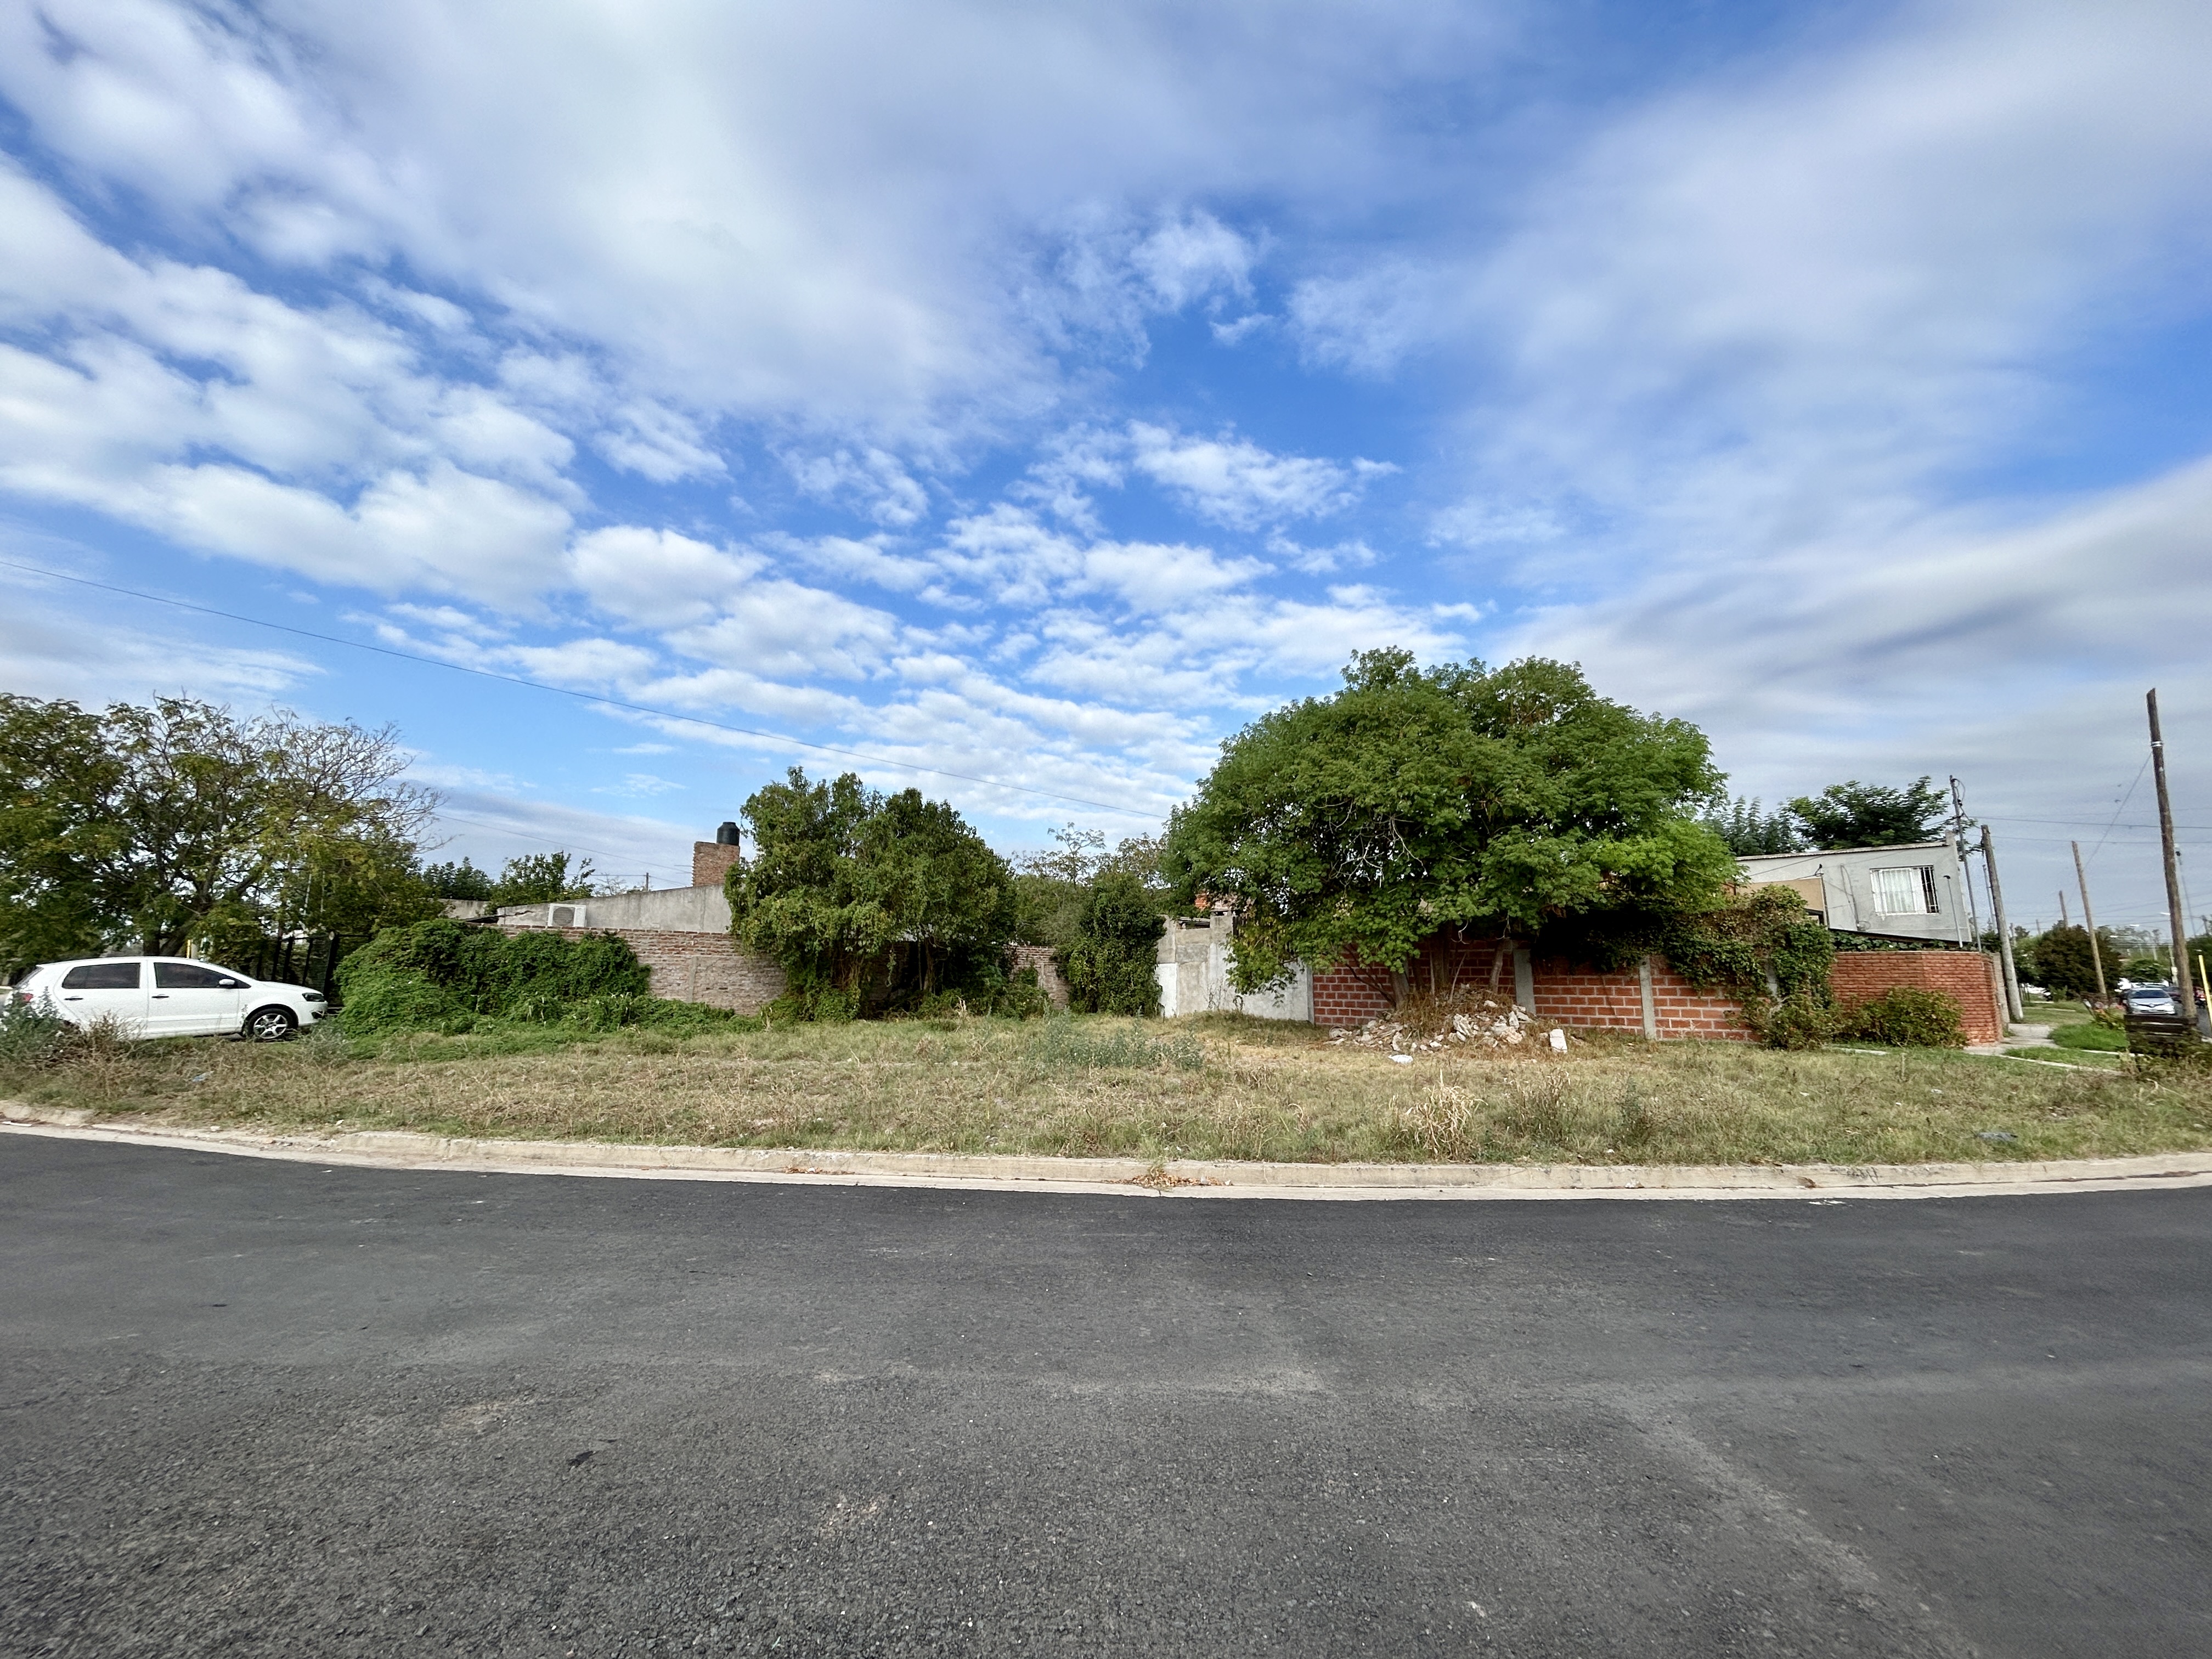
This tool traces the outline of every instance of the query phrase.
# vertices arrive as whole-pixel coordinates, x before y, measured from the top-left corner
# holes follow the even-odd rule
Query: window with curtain
[[[1933,866],[1906,866],[1875,869],[1871,875],[1877,913],[1883,915],[1927,915],[1937,912]]]

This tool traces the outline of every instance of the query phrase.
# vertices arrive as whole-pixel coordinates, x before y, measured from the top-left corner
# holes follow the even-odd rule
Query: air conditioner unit
[[[586,925],[586,907],[573,904],[556,904],[548,906],[547,926],[558,928],[584,928]]]

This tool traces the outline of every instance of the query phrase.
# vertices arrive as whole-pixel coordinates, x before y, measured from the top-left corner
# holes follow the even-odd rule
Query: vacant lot
[[[1643,1163],[1826,1162],[1845,1164],[2115,1155],[2212,1146],[2212,1074],[2166,1068],[2086,1071],[1935,1051],[1779,1053],[1736,1044],[1667,1043],[1591,1033],[1564,1056],[1425,1055],[1402,1065],[1377,1052],[1331,1048],[1313,1029],[1218,1016],[1170,1024],[1077,1017],[1024,1024],[986,1018],[726,1030],[682,1037],[641,1030],[587,1037],[552,1027],[350,1042],[333,1031],[275,1048],[208,1040],[88,1047],[58,1066],[0,1073],[0,1094],[135,1120],[291,1128],[406,1128],[451,1134],[730,1146],[1259,1159]]]

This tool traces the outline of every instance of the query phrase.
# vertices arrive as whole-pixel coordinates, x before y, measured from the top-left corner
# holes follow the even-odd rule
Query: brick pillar
[[[720,887],[729,869],[740,861],[740,848],[737,845],[712,842],[696,842],[693,849],[691,885]]]

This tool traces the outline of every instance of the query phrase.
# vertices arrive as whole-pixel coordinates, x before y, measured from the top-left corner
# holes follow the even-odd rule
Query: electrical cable
[[[241,623],[569,697],[584,702],[840,757],[896,770],[960,780],[1065,803],[1085,805],[1125,817],[1151,819],[1154,816],[1134,809],[1000,780],[875,756],[758,729],[746,728],[693,714],[680,714],[516,676],[445,661],[433,657],[310,630],[51,570],[1,557],[0,565],[53,580]]]

